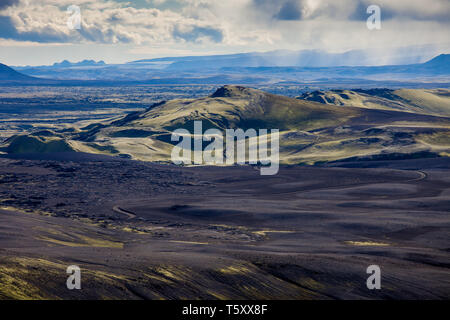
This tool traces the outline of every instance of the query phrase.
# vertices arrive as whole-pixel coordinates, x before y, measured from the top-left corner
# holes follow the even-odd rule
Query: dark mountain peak
[[[71,61],[70,63],[68,60],[64,60],[59,63],[56,62],[52,65],[55,67],[66,67],[71,65]]]
[[[450,64],[450,54],[441,54],[424,63],[424,65],[433,66],[449,66]]]
[[[0,63],[0,73],[18,73],[13,69],[4,64]]]
[[[225,85],[225,86],[218,88],[211,96],[212,98],[225,97],[241,97],[248,96],[253,94],[258,91],[257,90],[244,87],[243,86]]]
[[[4,64],[0,63],[0,80],[21,80],[32,79],[32,77],[30,77],[18,72]]]
[[[11,68],[4,64],[0,63],[0,71],[2,71],[6,69],[11,69]]]

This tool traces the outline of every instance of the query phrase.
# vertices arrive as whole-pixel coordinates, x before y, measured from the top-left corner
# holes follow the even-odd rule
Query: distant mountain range
[[[401,54],[401,60],[391,57],[387,60],[385,57],[389,55],[385,52],[369,52],[362,50],[354,50],[341,53],[331,53],[319,50],[303,50],[299,51],[277,50],[277,51],[245,53],[221,55],[199,56],[169,57],[139,60],[128,63],[131,64],[141,64],[162,65],[168,69],[173,70],[195,70],[199,68],[208,69],[218,69],[226,67],[328,67],[351,66],[377,66],[386,64],[384,61],[389,61],[393,64],[414,64],[422,62],[422,54],[406,53]]]
[[[448,87],[450,82],[450,54],[442,54],[424,63],[402,65],[368,66],[339,65],[346,62],[359,60],[355,56],[362,54],[353,52],[337,55],[318,52],[319,57],[311,57],[315,52],[302,52],[298,54],[282,51],[266,53],[192,57],[162,58],[136,61],[118,65],[110,65],[100,61],[86,60],[74,63],[65,60],[52,66],[32,67],[16,67],[16,74],[6,70],[0,71],[0,81],[4,84],[10,81],[16,84],[35,82],[59,85],[88,85],[147,84],[213,84],[217,85],[234,84],[257,85],[265,84],[322,85],[338,88],[340,83],[344,88],[388,86],[408,87],[408,85],[397,84],[388,82],[421,83],[428,87]],[[336,66],[318,67],[325,63]]]
[[[62,62],[53,64],[52,67],[61,67],[65,68],[70,67],[75,67],[94,66],[101,66],[105,65],[105,62],[103,61],[102,60],[97,62],[93,60],[85,60],[78,62],[74,63],[67,60],[63,60]]]

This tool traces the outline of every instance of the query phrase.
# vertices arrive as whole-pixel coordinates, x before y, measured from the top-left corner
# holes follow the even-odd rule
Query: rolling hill
[[[317,164],[348,159],[388,159],[450,156],[450,117],[425,114],[413,109],[387,107],[370,108],[374,105],[360,105],[363,107],[347,107],[340,105],[320,103],[303,99],[296,99],[275,95],[258,90],[236,86],[225,86],[220,88],[210,96],[198,99],[178,99],[156,104],[144,111],[131,113],[125,117],[106,124],[95,123],[85,127],[75,127],[72,131],[58,132],[46,131],[45,135],[38,133],[28,136],[18,136],[10,138],[3,147],[7,153],[21,153],[44,152],[49,149],[55,152],[58,147],[63,151],[68,151],[68,146],[73,151],[102,154],[131,158],[136,160],[169,162],[172,148],[171,133],[178,128],[192,129],[194,120],[203,120],[203,129],[216,128],[223,131],[228,128],[257,129],[263,128],[280,130],[280,162],[287,164]],[[392,99],[389,95],[376,91],[363,93],[355,91],[354,95],[364,94],[364,98],[372,97],[379,104],[382,99]],[[405,99],[416,100],[422,97],[424,92],[411,90],[403,94]],[[449,94],[443,91],[439,94],[444,97]]]
[[[408,89],[393,90],[389,89],[371,89],[365,90],[357,89],[355,90],[342,90],[316,91],[303,94],[297,99],[317,102],[329,105],[345,106],[349,106],[372,109],[391,110],[450,117],[450,95],[449,90],[445,89],[416,90]]]

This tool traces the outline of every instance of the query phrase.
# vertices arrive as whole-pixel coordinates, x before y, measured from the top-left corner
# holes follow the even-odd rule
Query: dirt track
[[[114,206],[112,209],[113,211],[118,213],[123,214],[129,218],[130,219],[132,219],[136,217],[136,215],[126,210],[124,210],[121,208],[117,206]]]

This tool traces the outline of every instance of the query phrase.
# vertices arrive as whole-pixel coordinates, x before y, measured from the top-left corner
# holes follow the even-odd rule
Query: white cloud
[[[182,46],[184,50],[230,51],[249,51],[283,49],[320,49],[331,51],[432,44],[448,48],[450,12],[450,0],[398,0],[394,1],[376,0],[382,9],[382,29],[378,31],[367,31],[365,20],[368,16],[365,10],[372,0],[196,0],[147,0],[148,8],[134,7],[132,2],[119,2],[103,0],[2,0],[0,7],[0,38],[18,41],[43,43],[104,44],[130,44],[135,51],[137,47],[162,47],[177,50]],[[65,25],[68,17],[67,7],[74,4],[81,6],[82,30],[71,30]],[[165,9],[152,8],[151,5],[165,5]]]
[[[204,20],[189,18],[175,12],[150,8],[135,8],[126,3],[119,3],[111,1],[105,1],[101,2],[88,0],[81,1],[65,0],[60,1],[52,0],[43,0],[39,1],[23,1],[17,6],[11,6],[0,12],[0,23],[6,26],[0,32],[1,38],[41,42],[66,42],[131,43],[135,44],[150,43],[162,43],[171,44],[177,41],[190,41],[195,42],[199,37],[212,41],[218,41],[217,34],[221,34],[220,25]],[[67,6],[75,4],[81,7],[82,28],[78,30],[70,30],[66,24],[69,15],[66,11]],[[201,30],[197,36],[176,37],[175,33],[185,29],[189,31]],[[214,32],[217,36],[211,36]]]

